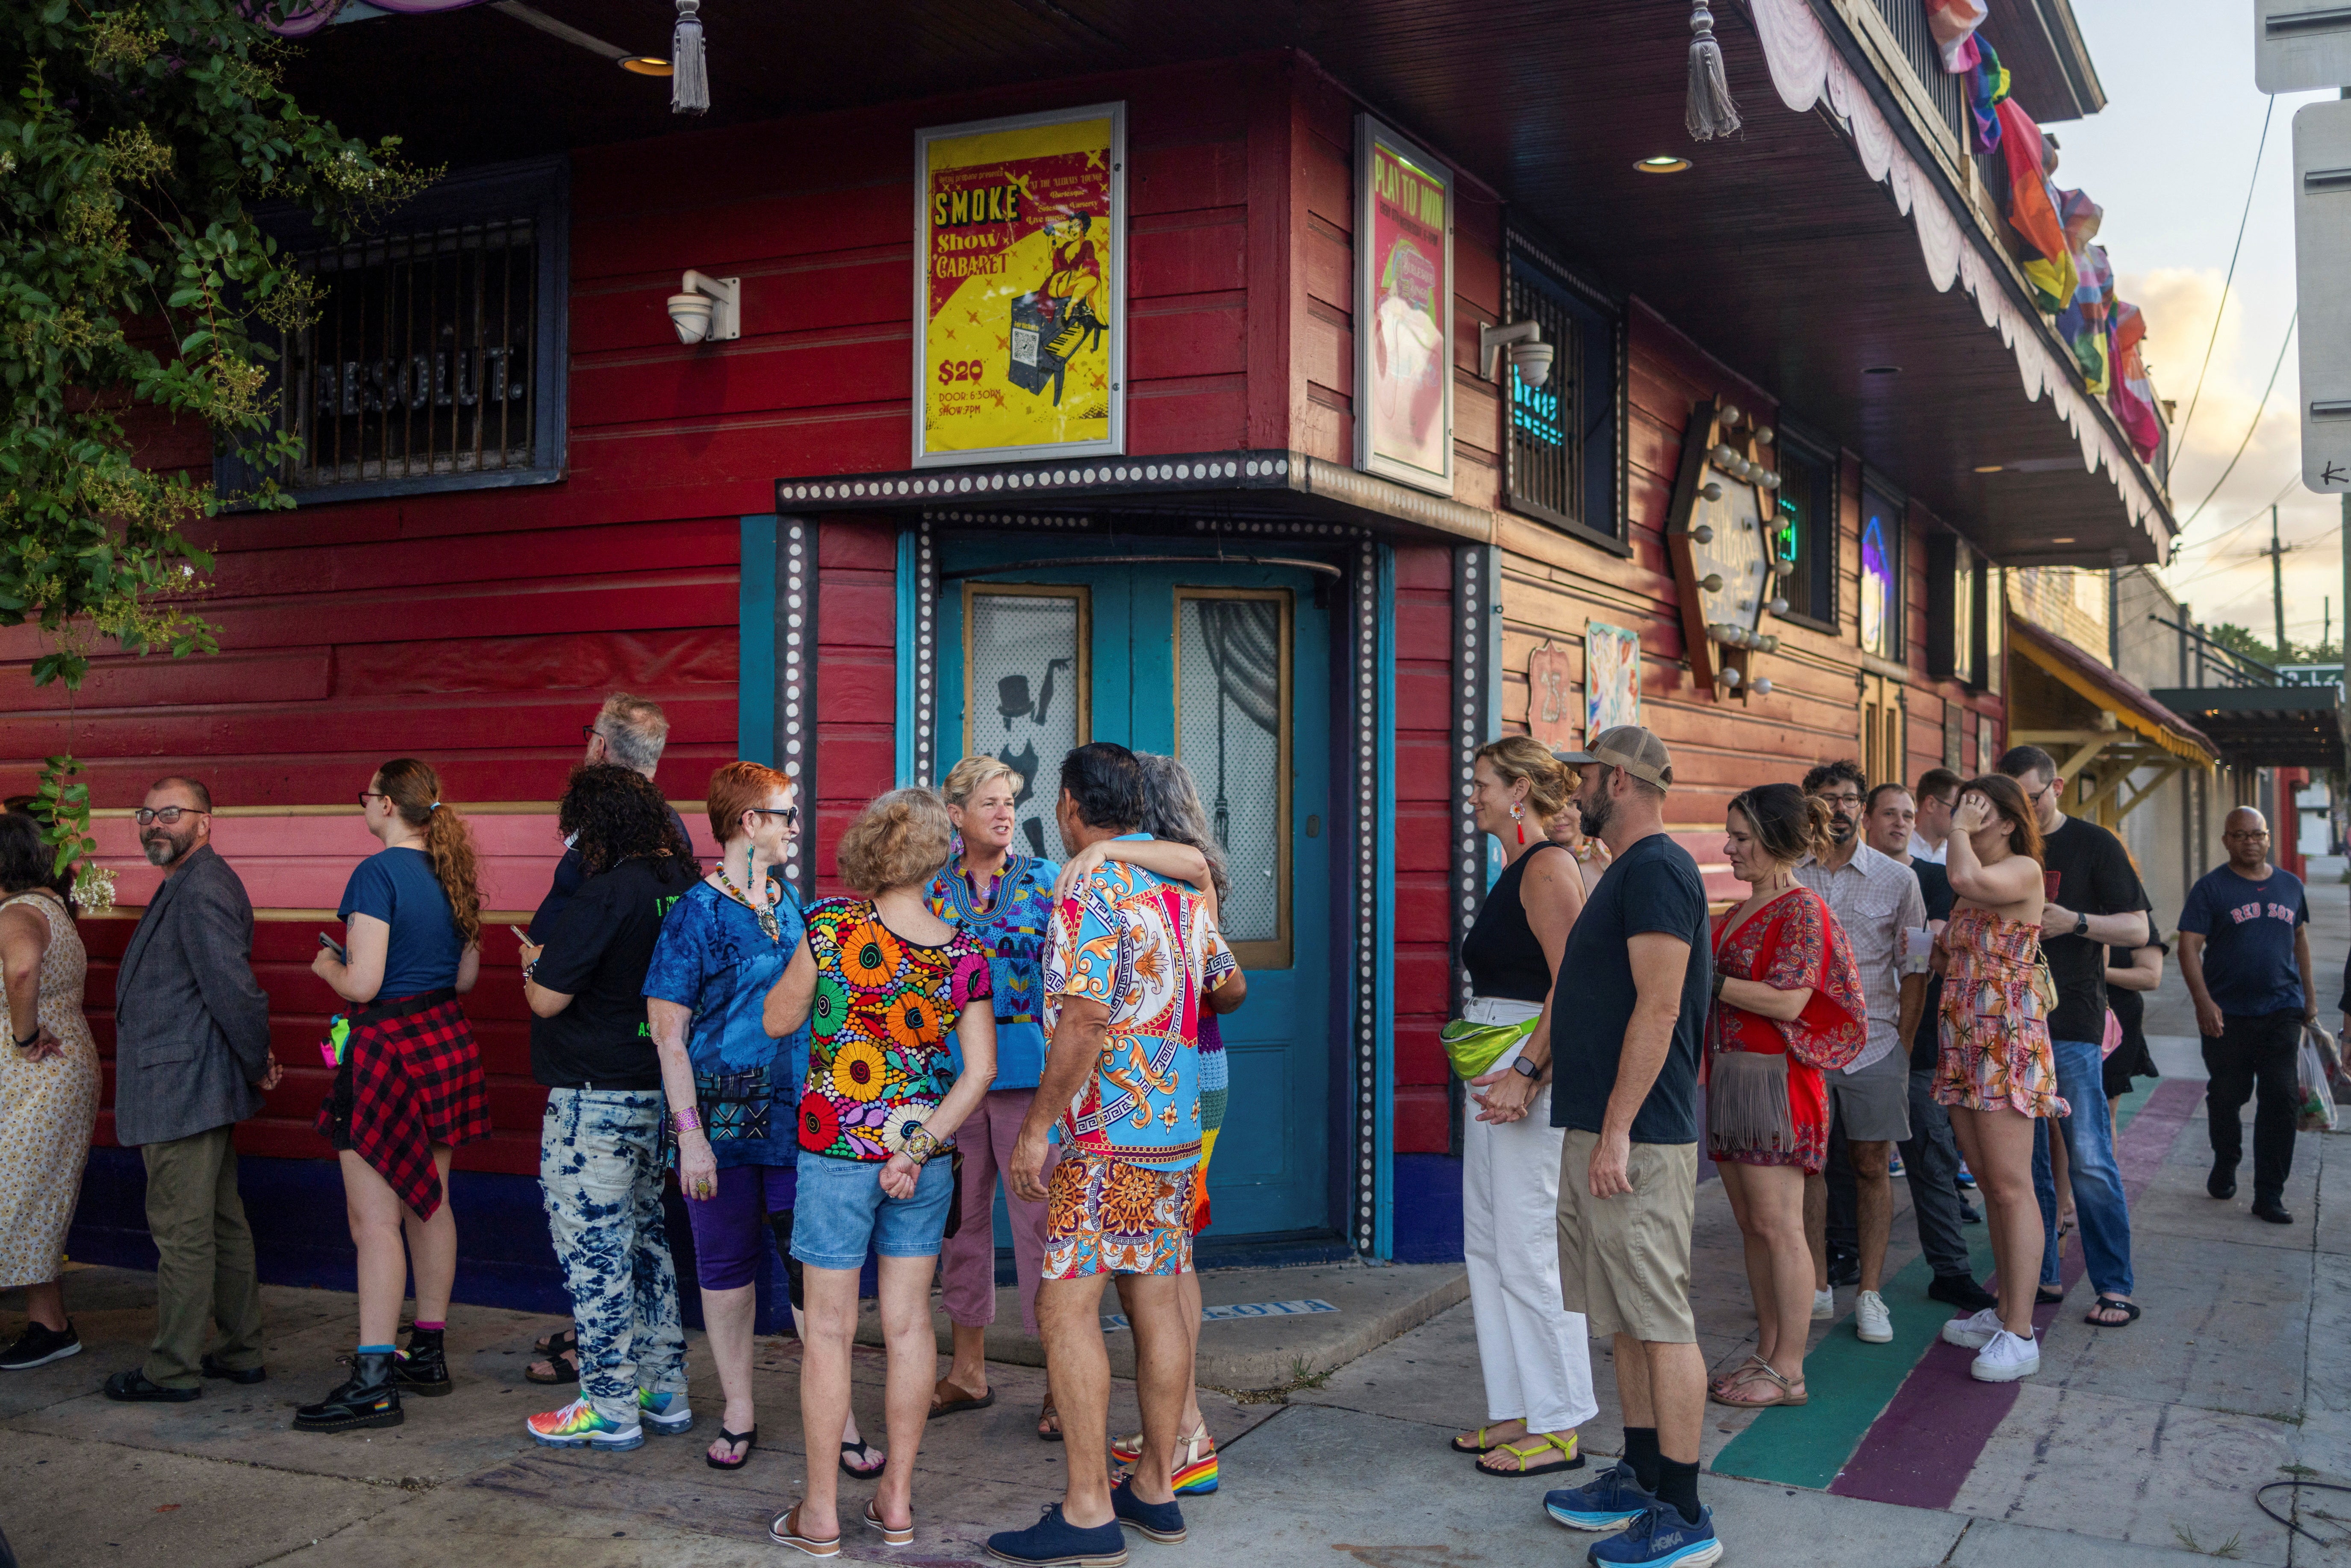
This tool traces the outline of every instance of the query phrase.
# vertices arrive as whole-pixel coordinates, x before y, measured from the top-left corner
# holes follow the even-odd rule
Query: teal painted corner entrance
[[[1074,745],[1102,739],[1183,758],[1228,856],[1232,890],[1219,918],[1250,980],[1248,1003],[1221,1021],[1232,1076],[1228,1114],[1208,1170],[1215,1233],[1219,1238],[1344,1228],[1344,1217],[1332,1213],[1331,617],[1317,591],[1330,580],[1309,570],[1214,560],[1039,563],[1050,546],[1035,537],[941,542],[935,604],[935,700],[928,714],[940,778],[962,755],[994,754],[1024,776],[1015,847],[1059,861],[1064,852],[1051,820],[1061,758]]]

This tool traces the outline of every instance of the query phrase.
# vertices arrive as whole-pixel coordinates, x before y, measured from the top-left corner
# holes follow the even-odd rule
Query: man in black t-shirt
[[[2057,1122],[2065,1140],[2086,1268],[2097,1298],[2086,1320],[2096,1326],[2122,1326],[2136,1321],[2128,1208],[2115,1155],[2111,1117],[2096,1113],[2103,1105],[2102,1045],[2106,1010],[2105,973],[2110,946],[2139,947],[2150,942],[2149,901],[2123,845],[2108,829],[2062,813],[2064,788],[2054,759],[2038,747],[2022,746],[2002,754],[1998,769],[2016,780],[2033,807],[2043,841],[2044,907],[2042,947],[2059,996],[2048,1023],[2060,1094],[2074,1111]],[[2045,1222],[2042,1285],[2052,1291],[2060,1286],[2057,1207],[2044,1121],[2036,1124],[2035,1186]]]
[[[1605,729],[1562,760],[1582,769],[1577,802],[1585,832],[1603,841],[1614,857],[1570,933],[1560,971],[1574,977],[1575,1006],[1553,1010],[1549,1040],[1526,1042],[1539,1072],[1556,1061],[1552,1122],[1565,1130],[1560,1175],[1558,1228],[1563,1306],[1586,1316],[1591,1333],[1611,1335],[1625,1434],[1625,1460],[1595,1482],[1547,1495],[1551,1516],[1577,1529],[1605,1530],[1622,1524],[1663,1563],[1719,1551],[1710,1513],[1697,1498],[1705,1371],[1689,1302],[1690,1239],[1698,1164],[1697,1082],[1701,1036],[1713,979],[1706,893],[1695,860],[1666,833],[1662,812],[1673,769],[1665,743],[1639,726]]]

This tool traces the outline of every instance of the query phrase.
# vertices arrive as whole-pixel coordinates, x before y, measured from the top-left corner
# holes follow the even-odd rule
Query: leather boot
[[[412,1329],[408,1345],[396,1358],[395,1379],[402,1392],[420,1396],[434,1397],[448,1395],[454,1387],[444,1348],[444,1332]]]
[[[317,1403],[298,1407],[292,1424],[297,1431],[327,1432],[402,1425],[403,1418],[400,1390],[395,1382],[394,1354],[386,1351],[355,1355],[352,1376]]]

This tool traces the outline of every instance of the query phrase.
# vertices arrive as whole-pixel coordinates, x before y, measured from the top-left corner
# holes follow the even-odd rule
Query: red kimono
[[[1731,930],[1727,913],[1714,921],[1714,963],[1719,974],[1790,990],[1811,988],[1813,995],[1795,1020],[1771,1019],[1718,999],[1710,1011],[1707,1061],[1708,1153],[1714,1161],[1761,1166],[1795,1166],[1816,1174],[1825,1166],[1829,1110],[1823,1066],[1833,1071],[1857,1057],[1866,1041],[1866,1012],[1855,962],[1841,927],[1818,893],[1800,886],[1780,895]]]

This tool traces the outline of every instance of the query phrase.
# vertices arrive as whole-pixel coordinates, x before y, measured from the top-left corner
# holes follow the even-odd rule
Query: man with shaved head
[[[2182,974],[2194,1002],[2210,1082],[2206,1099],[2214,1163],[2207,1189],[2215,1199],[2233,1198],[2241,1151],[2241,1111],[2258,1090],[2254,1134],[2252,1215],[2275,1225],[2293,1222],[2282,1198],[2292,1164],[2298,1096],[2296,1061],[2303,1026],[2318,1017],[2305,901],[2302,881],[2271,862],[2269,826],[2260,810],[2241,806],[2229,812],[2222,833],[2229,862],[2203,876],[2190,892],[2181,915],[2179,946]]]

